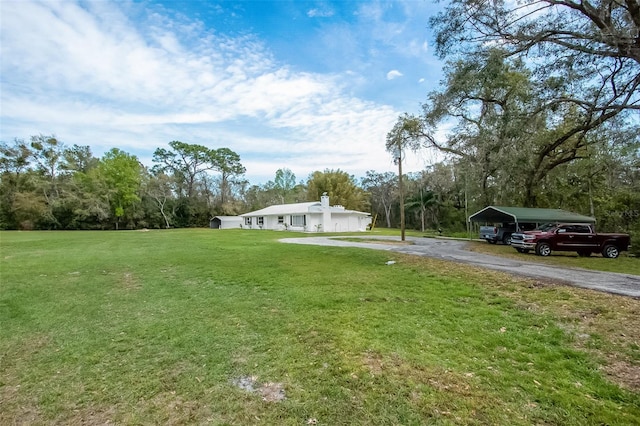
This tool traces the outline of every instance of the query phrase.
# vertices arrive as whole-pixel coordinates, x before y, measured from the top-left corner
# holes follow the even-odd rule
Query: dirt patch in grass
[[[378,354],[370,351],[367,351],[364,355],[362,361],[369,371],[371,375],[375,376],[382,374],[385,368],[385,362],[382,357]]]
[[[211,413],[210,408],[197,401],[187,400],[179,395],[174,390],[157,394],[153,398],[148,401],[148,410],[156,414],[157,421],[167,425],[179,425],[192,423],[199,419],[206,419]]]
[[[0,398],[0,404],[3,408],[0,412],[0,424],[7,425],[11,424],[16,425],[23,425],[42,424],[44,423],[38,409],[28,406],[12,407],[4,402],[4,399]]]
[[[120,284],[124,289],[129,290],[138,290],[142,287],[139,281],[135,275],[131,272],[128,271],[123,273],[122,277],[120,279]]]
[[[270,402],[278,402],[286,399],[284,387],[282,383],[269,382],[265,383],[259,383],[256,376],[243,376],[232,380],[233,385],[247,392],[260,395],[263,401]]]
[[[616,359],[616,356],[609,356],[607,360],[607,365],[604,366],[604,370],[613,381],[631,390],[636,391],[640,391],[640,366],[636,364],[632,364],[627,360],[620,360]]]
[[[211,417],[211,408],[198,401],[188,400],[181,396],[175,391],[165,391],[157,394],[147,399],[140,399],[134,406],[126,407],[121,404],[117,404],[109,406],[92,406],[66,410],[61,417],[56,418],[55,424],[76,425],[99,425],[122,424],[154,424],[173,425],[200,424],[203,420]]]
[[[367,351],[362,358],[362,363],[371,375],[374,376],[385,374],[391,377],[410,377],[439,391],[447,391],[463,395],[469,395],[473,384],[471,380],[475,375],[472,373],[466,373],[463,375],[439,368],[429,368],[424,366],[414,365],[402,359],[397,354],[390,357],[383,357],[382,355],[372,351]]]
[[[111,406],[102,408],[94,407],[89,407],[74,409],[64,413],[64,416],[57,418],[55,422],[57,424],[63,424],[72,426],[79,425],[106,425],[115,424],[114,419],[116,416],[117,406]]]

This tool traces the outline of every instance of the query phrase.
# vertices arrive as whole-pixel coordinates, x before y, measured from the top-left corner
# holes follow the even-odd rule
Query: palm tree
[[[425,217],[426,213],[429,208],[438,204],[438,202],[435,195],[432,191],[420,189],[420,192],[409,198],[405,204],[405,208],[409,210],[420,210],[421,224],[421,231],[424,232],[425,230]]]

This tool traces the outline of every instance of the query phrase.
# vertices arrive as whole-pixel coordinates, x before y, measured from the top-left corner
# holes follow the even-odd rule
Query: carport
[[[515,223],[517,230],[518,224],[529,223],[533,224],[554,223],[584,223],[595,224],[596,220],[595,218],[574,213],[559,209],[529,208],[515,207],[489,206],[468,217],[468,222],[501,223]]]

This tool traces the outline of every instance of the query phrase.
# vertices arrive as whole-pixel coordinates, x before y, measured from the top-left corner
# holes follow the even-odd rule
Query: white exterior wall
[[[297,203],[289,205],[280,205],[272,206],[246,214],[242,216],[243,221],[242,228],[248,229],[286,230],[304,232],[350,232],[365,231],[371,222],[371,216],[365,213],[347,210],[341,205],[329,206],[329,196],[323,194],[320,203],[316,202]],[[300,216],[305,215],[305,225],[295,226],[291,225],[292,216]],[[258,218],[262,218],[263,222],[262,226],[258,225]],[[245,224],[245,219],[251,219],[251,225]],[[278,217],[282,217],[283,221],[279,224]]]
[[[312,232],[324,232],[322,225],[323,217],[322,213],[308,214],[307,215],[306,221],[307,225],[307,231]]]
[[[265,224],[264,229],[268,229],[273,230],[278,229],[278,216],[265,216],[264,218]]]
[[[236,220],[238,221],[232,220],[222,220],[219,229],[239,229],[242,222],[242,220]]]
[[[360,216],[344,214],[335,214],[331,216],[331,221],[325,232],[357,232],[366,230],[371,221],[369,217]]]
[[[262,216],[264,219],[264,224],[261,228],[258,224],[258,217],[252,217],[252,222],[251,226],[242,224],[242,228],[246,229],[285,230],[304,232],[357,232],[366,230],[368,226],[371,222],[371,218],[360,215],[344,214],[333,214],[325,212],[317,212],[315,213],[306,213],[306,226],[290,226],[291,215],[284,215],[284,224],[278,224],[278,215],[268,216]]]

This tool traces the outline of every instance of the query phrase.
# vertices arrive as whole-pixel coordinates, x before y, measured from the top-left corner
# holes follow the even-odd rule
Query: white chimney
[[[321,206],[324,210],[324,208],[329,208],[329,197],[325,191],[321,197]]]
[[[322,219],[322,225],[321,232],[328,232],[331,228],[331,211],[329,201],[329,197],[325,191],[321,197]]]

